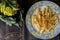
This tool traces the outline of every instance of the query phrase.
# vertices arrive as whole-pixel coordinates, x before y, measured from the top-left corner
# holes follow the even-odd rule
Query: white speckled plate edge
[[[50,1],[41,1],[39,2],[38,2],[31,6],[31,7],[28,11],[26,17],[26,24],[27,28],[31,34],[37,38],[42,39],[48,39],[53,38],[59,34],[60,32],[60,26],[59,28],[60,24],[59,22],[57,26],[54,30],[54,31],[48,34],[44,35],[37,33],[32,26],[31,21],[31,17],[34,11],[37,7],[47,6],[47,5],[51,7],[52,9],[58,13],[58,16],[60,16],[60,7],[56,4]]]

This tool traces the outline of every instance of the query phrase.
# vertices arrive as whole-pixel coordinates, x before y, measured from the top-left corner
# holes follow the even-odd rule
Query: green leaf
[[[13,8],[13,10],[18,10],[20,9],[16,6],[13,5],[17,5],[18,5],[16,0],[12,1],[8,0],[5,1],[9,4],[9,6]],[[15,4],[13,4],[13,3],[14,3]]]

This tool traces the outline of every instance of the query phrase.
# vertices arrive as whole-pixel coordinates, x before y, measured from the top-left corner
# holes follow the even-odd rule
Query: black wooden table
[[[20,3],[18,4],[22,4],[21,5],[24,10],[24,12],[23,17],[24,21],[20,21],[20,24],[22,24],[22,28],[20,29],[14,26],[11,27],[5,24],[4,22],[0,21],[0,40],[43,40],[41,39],[36,38],[31,34],[30,34],[26,27],[25,22],[25,20],[26,14],[28,10],[31,6],[33,4],[38,1],[42,1],[40,0],[16,0]],[[60,40],[60,34],[58,35],[54,38],[48,40]],[[59,5],[60,5],[60,1],[58,0],[49,0],[52,1],[58,4]]]

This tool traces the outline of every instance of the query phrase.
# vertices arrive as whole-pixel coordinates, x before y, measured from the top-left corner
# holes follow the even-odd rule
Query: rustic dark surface
[[[25,22],[25,20],[26,14],[28,10],[31,6],[33,4],[38,1],[41,1],[39,0],[17,0],[20,5],[21,3],[20,7],[21,5],[23,9],[24,7],[24,12],[23,17],[24,21],[20,21],[20,24],[22,24],[22,28],[20,29],[14,26],[11,27],[5,24],[4,22],[0,21],[0,40],[43,40],[41,39],[36,38],[31,34],[30,34],[26,27]],[[48,40],[60,40],[60,34],[58,35],[54,38]],[[59,5],[60,5],[60,1],[58,0],[49,0],[52,1],[58,4]]]
[[[4,22],[0,21],[0,40],[20,40],[20,29],[15,26],[9,27],[11,26],[6,25]]]

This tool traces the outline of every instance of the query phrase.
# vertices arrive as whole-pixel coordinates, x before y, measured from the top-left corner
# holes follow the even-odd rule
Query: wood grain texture
[[[25,21],[24,22],[24,23],[22,22],[21,21],[22,27],[21,29],[20,29],[14,26],[12,27],[10,27],[4,23],[5,22],[0,21],[0,40],[41,40],[43,39],[39,39],[35,37],[28,31],[26,27],[25,22]],[[28,10],[31,6],[33,4],[38,1],[41,1],[39,0],[22,0],[22,3],[21,2],[21,0],[19,0],[19,5],[20,3],[24,9],[24,13],[23,16],[24,20],[25,20],[25,19],[26,15],[26,14]],[[60,40],[60,34],[54,38],[48,40]],[[49,0],[55,2],[60,5],[60,1],[58,0],[59,1],[55,0]]]
[[[7,25],[3,22],[0,20],[0,40],[20,40],[20,29],[14,26],[11,27]]]

